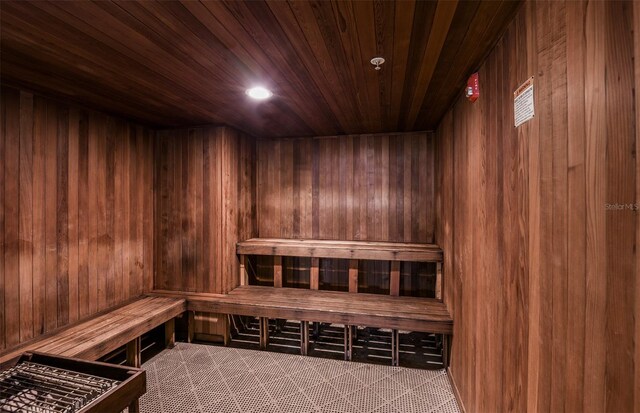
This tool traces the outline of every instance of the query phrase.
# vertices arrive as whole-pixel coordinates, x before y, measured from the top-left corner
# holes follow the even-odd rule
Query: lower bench
[[[101,313],[97,315],[56,331],[49,333],[31,341],[0,353],[0,366],[9,364],[23,353],[33,351],[94,361],[124,345],[127,345],[127,364],[134,367],[140,367],[140,336],[150,330],[164,323],[167,329],[168,345],[172,344],[174,337],[174,318],[186,311],[186,304],[183,298],[146,296],[122,306]],[[131,406],[130,411],[136,410],[137,406]]]
[[[345,324],[345,357],[350,360],[351,352],[351,326],[363,326],[392,329],[392,359],[395,366],[398,362],[398,330],[435,333],[443,335],[443,363],[447,366],[449,338],[453,331],[453,322],[443,302],[434,299],[411,297],[401,297],[371,294],[348,294],[341,292],[288,288],[279,288],[256,286],[241,286],[225,294],[188,293],[154,290],[152,294],[161,297],[179,297],[187,300],[187,310],[261,317],[261,348],[265,348],[268,341],[268,332],[267,323],[269,318],[289,319],[301,321],[301,331],[302,353],[306,354],[308,342],[308,321]]]

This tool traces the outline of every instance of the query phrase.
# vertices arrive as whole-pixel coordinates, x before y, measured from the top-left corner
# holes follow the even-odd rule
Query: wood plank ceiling
[[[511,1],[423,1],[212,2],[176,1],[150,2],[103,1],[46,2],[0,1],[1,81],[54,95],[156,126],[168,127],[201,124],[227,124],[259,137],[310,136],[424,130],[433,129],[453,99],[461,92],[467,76],[478,66],[513,15],[520,3]],[[273,89],[275,97],[259,104],[248,99],[244,90],[257,83]],[[369,62],[373,56],[383,56],[387,61],[378,73]]]

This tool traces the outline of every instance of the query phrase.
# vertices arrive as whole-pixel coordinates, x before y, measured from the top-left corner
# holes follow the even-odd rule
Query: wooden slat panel
[[[433,243],[435,215],[434,186],[433,138],[431,133],[328,137],[315,139],[310,143],[308,139],[258,140],[257,179],[257,203],[259,232],[262,237],[330,239]],[[313,216],[311,227],[299,223],[302,215]],[[313,202],[304,204],[299,201],[310,197]]]
[[[318,290],[319,288],[319,258],[313,257],[311,258],[310,275],[310,289],[314,290]]]
[[[390,279],[389,277],[390,283],[390,295],[395,296],[399,296],[400,284],[400,261],[392,261],[391,264]]]
[[[635,371],[634,378],[634,401],[633,405],[637,406],[640,405],[640,361],[640,330],[640,300],[636,298],[635,303],[635,341],[634,364]],[[640,90],[640,59],[636,58],[640,55],[640,30],[634,30],[634,56],[637,56],[634,60],[634,71],[635,91]],[[640,108],[640,96],[637,92],[635,95],[635,148],[640,147],[640,128],[637,126],[640,125],[640,111],[636,108]],[[640,5],[633,3],[633,28],[640,27]],[[636,162],[635,177],[636,175],[636,196],[640,196],[640,162]],[[636,245],[640,245],[640,219],[636,219]],[[635,297],[640,296],[640,284],[636,278],[635,287]],[[640,268],[640,255],[636,255],[635,261],[636,269]]]
[[[20,341],[24,341],[33,337],[33,241],[33,203],[32,198],[33,188],[33,96],[29,93],[21,92],[19,104],[20,115],[20,151],[19,155],[20,169],[19,194],[19,211],[20,215],[19,226],[20,286]]]
[[[450,369],[467,411],[633,411],[638,404],[638,305],[637,282],[639,267],[632,251],[639,238],[637,203],[638,162],[633,149],[637,139],[637,107],[634,119],[634,87],[638,82],[638,63],[632,60],[638,8],[631,2],[527,2],[479,70],[482,97],[472,105],[461,97],[441,122],[436,134],[436,194],[439,221],[436,226],[436,241],[444,250],[444,299],[455,321]],[[533,74],[535,87],[535,118],[516,129],[513,125],[513,91]]]
[[[282,260],[282,256],[273,256],[274,267],[273,265],[273,271],[274,287],[279,288],[281,288],[283,284]]]
[[[229,128],[208,127],[162,131],[158,132],[160,139],[158,157],[155,163],[156,189],[157,193],[156,202],[155,262],[158,267],[155,272],[155,286],[160,288],[178,290],[223,293],[239,285],[239,264],[234,245],[245,236],[255,236],[255,211],[253,207],[255,186],[253,164],[255,147],[252,138],[238,133]],[[171,160],[171,153],[178,153],[179,157]]]
[[[138,146],[127,132],[126,122],[80,108],[67,106],[17,89],[3,88],[1,96],[2,120],[0,154],[2,161],[0,185],[4,200],[2,210],[2,283],[0,349],[20,343],[94,313],[100,308],[124,302],[141,293],[141,286],[150,282],[144,280],[143,265],[144,223],[143,216],[147,214],[141,201],[135,204],[122,203],[119,194],[123,188],[131,189],[135,196],[143,193],[142,189],[153,186],[142,173],[130,173],[131,165],[142,164],[145,158],[152,158],[153,146]],[[130,289],[116,268],[122,261],[122,251],[131,251],[133,274],[137,288]],[[119,225],[130,227],[128,222],[121,222],[123,216],[132,216],[133,230],[125,236],[120,235]],[[134,157],[129,165],[118,164],[121,155],[126,157],[130,152]],[[149,242],[153,243],[153,233],[147,232]]]
[[[358,293],[358,284],[359,276],[358,267],[359,261],[352,259],[349,262],[349,271],[348,275],[349,279],[349,292],[354,293]]]
[[[5,146],[6,140],[6,102],[4,99],[0,99],[0,164],[5,166],[6,152]],[[5,233],[3,229],[0,233],[0,307],[4,312],[5,292],[5,268],[4,264],[5,252]],[[5,317],[0,317],[0,348],[4,348],[6,340],[5,327]],[[4,198],[5,194],[4,188],[5,186],[5,175],[4,166],[0,168],[0,193]],[[5,213],[5,206],[3,202],[0,206],[0,228],[4,229]],[[0,92],[4,92],[1,88]],[[36,244],[34,239],[34,245]]]
[[[20,308],[19,238],[19,149],[20,129],[19,114],[19,92],[15,90],[3,90],[2,97],[5,101],[5,137],[4,190],[4,205],[5,213],[4,237],[5,243],[4,250],[4,288],[5,342],[7,346],[14,345],[20,341],[20,324],[19,313],[14,310]],[[10,313],[14,317],[7,317]]]
[[[74,108],[70,110],[69,114],[68,135],[68,173],[69,177],[67,182],[68,200],[68,270],[69,310],[68,314],[70,323],[77,321],[79,317],[79,280],[78,276],[79,266],[79,262],[78,258],[79,254],[78,230],[79,218],[78,202],[79,196],[79,125],[80,119],[78,110]]]

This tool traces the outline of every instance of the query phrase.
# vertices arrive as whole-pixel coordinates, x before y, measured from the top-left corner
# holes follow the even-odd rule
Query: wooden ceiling
[[[0,1],[1,81],[55,95],[149,124],[165,127],[205,124],[227,124],[257,136],[312,136],[423,130],[433,129],[454,98],[461,92],[467,77],[479,64],[508,23],[520,3],[511,1],[420,1],[214,2],[176,1],[150,2],[114,1],[34,2]],[[260,104],[249,100],[244,91],[256,83],[272,88],[276,96]],[[387,60],[381,71],[375,71],[368,60],[379,55]]]

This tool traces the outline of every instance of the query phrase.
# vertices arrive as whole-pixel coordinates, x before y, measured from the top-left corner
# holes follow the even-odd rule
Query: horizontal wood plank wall
[[[509,28],[480,69],[481,98],[473,104],[461,97],[440,123],[437,133],[437,196],[438,220],[435,241],[445,250],[445,299],[455,320],[451,370],[467,411],[545,411],[632,412],[640,407],[639,275],[636,249],[639,237],[638,198],[639,167],[635,157],[638,113],[634,113],[634,49],[634,30],[637,54],[640,6],[631,2],[526,2]],[[530,76],[535,76],[535,119],[516,129],[513,125],[513,91]],[[636,77],[640,59],[636,55]]]
[[[3,86],[0,96],[0,254],[0,349],[12,346],[139,295],[151,286],[153,267],[152,244],[153,188],[152,181],[153,131],[117,118],[50,100],[28,92]]]
[[[156,221],[155,225],[156,253],[155,289],[220,293],[225,293],[239,285],[239,262],[235,250],[235,244],[240,240],[255,237],[255,209],[254,205],[255,181],[254,176],[255,140],[226,127],[205,127],[198,128],[158,131],[155,162],[156,198]]]
[[[260,237],[328,239],[433,243],[435,215],[434,196],[434,161],[433,138],[430,132],[398,134],[356,135],[318,138],[259,140],[257,152],[257,195],[258,231]]]

